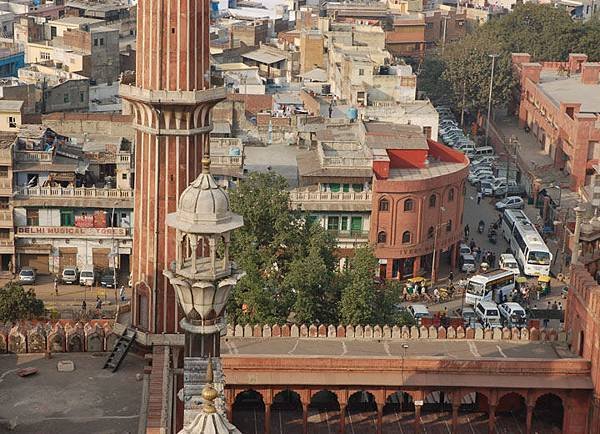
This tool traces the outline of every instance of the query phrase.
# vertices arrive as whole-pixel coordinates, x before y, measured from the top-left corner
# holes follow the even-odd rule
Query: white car
[[[483,177],[487,175],[491,177],[493,177],[493,173],[491,170],[487,169],[480,169],[468,175],[468,181],[472,184],[476,183],[481,181]]]
[[[472,254],[471,248],[467,244],[463,243],[461,243],[459,249],[459,253],[460,255],[465,254]]]
[[[489,165],[493,164],[497,159],[497,157],[495,156],[478,156],[480,157],[476,157],[472,162],[472,165],[478,165],[482,164]]]
[[[431,317],[430,313],[426,306],[422,304],[410,304],[407,309],[410,314],[414,319],[416,323],[420,325],[421,321],[421,319],[425,317],[426,318]]]
[[[468,273],[475,272],[476,268],[476,263],[475,258],[472,254],[468,254],[464,253],[460,255],[459,262],[459,269],[463,272]]]
[[[496,210],[500,211],[504,211],[506,209],[523,209],[524,205],[525,205],[524,201],[521,197],[517,196],[509,196],[502,200],[497,202],[495,205]]]

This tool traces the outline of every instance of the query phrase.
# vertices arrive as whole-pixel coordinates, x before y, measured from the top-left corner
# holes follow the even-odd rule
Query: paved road
[[[221,350],[223,354],[244,355],[321,356],[372,357],[388,357],[401,358],[404,354],[403,344],[409,344],[406,356],[438,357],[471,360],[483,358],[521,358],[560,359],[562,352],[557,352],[554,344],[536,341],[522,342],[500,341],[492,341],[412,340],[407,341],[395,340],[389,340],[293,338],[249,338],[227,337],[222,340]]]

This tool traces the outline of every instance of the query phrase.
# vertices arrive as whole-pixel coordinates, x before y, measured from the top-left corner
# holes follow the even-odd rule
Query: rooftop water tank
[[[351,107],[347,109],[346,115],[351,122],[352,120],[352,122],[356,120],[358,115],[357,109],[355,107]]]

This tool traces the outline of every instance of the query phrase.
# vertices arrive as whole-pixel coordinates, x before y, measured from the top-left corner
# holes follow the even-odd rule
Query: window
[[[454,190],[452,187],[448,192],[448,201],[451,202],[454,200]]]
[[[435,208],[436,204],[436,196],[437,195],[433,194],[429,197],[429,207],[431,208]]]
[[[27,208],[26,213],[27,226],[39,226],[39,210],[37,209],[28,209]]]
[[[452,228],[452,220],[448,220],[447,224],[446,225],[446,230],[447,232],[451,232]]]
[[[433,27],[433,23],[426,23],[426,28],[428,29],[432,29]]]
[[[342,184],[342,191],[345,192],[349,192],[350,190],[350,185],[348,184]]]
[[[306,224],[307,226],[311,226],[313,224],[318,221],[318,217],[315,215],[309,215],[307,216],[306,217]],[[124,218],[124,216],[121,217]]]
[[[60,212],[60,216],[61,226],[74,226],[74,212],[71,210],[61,210]]]
[[[339,230],[339,222],[340,220],[338,216],[329,216],[327,220],[327,229],[330,230],[336,231]]]
[[[8,167],[6,166],[0,166],[0,178],[7,178],[8,176]]]
[[[407,244],[411,242],[411,234],[409,231],[405,231],[402,235],[402,242],[403,244]]]
[[[434,229],[433,227],[429,227],[428,231],[427,236],[428,239],[432,239],[434,236]]]
[[[122,180],[127,180],[127,173],[123,173],[122,176]]]
[[[85,96],[84,92],[80,92],[80,102],[82,103],[84,102],[84,98]]]
[[[361,184],[352,184],[352,188],[354,192],[362,192],[363,190],[363,185]]]
[[[343,231],[348,231],[348,217],[346,216],[342,216],[341,219],[341,225],[340,229]]]
[[[41,52],[40,55],[41,59],[44,60],[50,60],[51,57],[49,52]]]
[[[98,39],[96,38],[94,38],[94,46],[98,46]]]
[[[426,139],[431,139],[432,137],[432,127],[428,126],[424,126],[426,127],[423,127],[423,134],[428,138]]]
[[[99,42],[102,47],[104,44],[104,38],[100,38],[100,42]]]
[[[358,74],[360,76],[364,76],[364,69],[360,68],[362,69],[359,69]]]
[[[377,238],[377,242],[380,243],[386,243],[387,239],[387,235],[385,231],[380,231],[378,234]]]
[[[8,123],[10,128],[16,128],[17,126],[16,122],[16,118],[12,116],[9,116],[8,119]]]
[[[379,211],[389,211],[389,202],[388,200],[384,198],[385,199],[380,199],[379,204]]]
[[[330,183],[329,186],[329,190],[332,192],[339,192],[340,190],[340,184],[334,183]]]
[[[69,95],[68,93],[64,93],[63,99],[64,101],[64,103],[68,103],[69,101]]]
[[[412,211],[414,207],[414,201],[411,199],[406,199],[404,202],[404,210],[405,212]]]

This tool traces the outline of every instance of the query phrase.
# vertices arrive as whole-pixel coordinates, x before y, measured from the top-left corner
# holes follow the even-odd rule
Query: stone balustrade
[[[552,329],[522,328],[497,328],[493,329],[453,327],[400,326],[360,325],[355,326],[303,324],[281,325],[239,325],[227,324],[227,336],[233,337],[256,338],[275,338],[280,337],[330,339],[336,338],[355,339],[389,339],[394,340],[437,339],[454,340],[459,339],[482,340],[542,341],[550,341],[567,342],[567,335],[565,331]]]
[[[85,323],[81,322],[67,321],[35,322],[23,321],[11,326],[0,325],[0,354],[8,352],[18,354],[22,353],[67,352],[100,352],[111,351],[120,335],[114,332],[109,320],[92,320]]]
[[[133,198],[134,192],[133,190],[110,188],[98,188],[92,187],[88,188],[84,187],[67,188],[61,187],[45,187],[38,186],[34,187],[17,187],[15,191],[16,196],[21,197],[51,197],[82,198],[80,197],[91,198],[126,199],[130,199]]]

